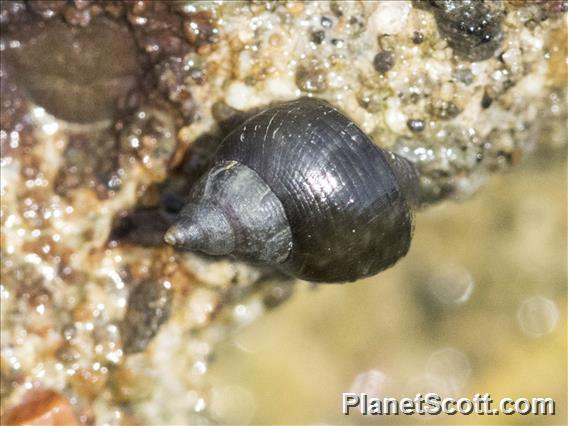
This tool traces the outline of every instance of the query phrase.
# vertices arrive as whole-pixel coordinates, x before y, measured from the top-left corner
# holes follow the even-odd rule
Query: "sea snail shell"
[[[302,98],[269,108],[247,120],[224,139],[219,148],[213,165],[194,187],[177,221],[166,233],[165,239],[169,244],[214,255],[229,255],[246,261],[272,265],[289,275],[310,281],[327,282],[346,282],[373,275],[391,266],[408,252],[412,235],[412,206],[416,198],[417,174],[412,164],[403,158],[379,148],[349,119],[325,101],[309,98]]]

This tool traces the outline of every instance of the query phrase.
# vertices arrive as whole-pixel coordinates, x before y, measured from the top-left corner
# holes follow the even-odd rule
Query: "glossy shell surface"
[[[276,266],[293,276],[312,281],[335,282],[351,281],[374,274],[390,266],[409,251],[412,231],[412,214],[402,188],[413,185],[416,175],[411,165],[405,160],[379,148],[349,119],[325,101],[307,98],[274,106],[254,116],[230,134],[221,145],[217,155],[217,161],[236,161],[254,170],[270,188],[283,205],[292,233],[292,247],[288,258]]]

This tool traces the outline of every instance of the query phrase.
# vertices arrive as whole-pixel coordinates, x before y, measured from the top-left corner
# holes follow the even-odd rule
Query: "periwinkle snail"
[[[166,233],[165,240],[172,245],[213,255],[227,255],[249,262],[272,265],[288,275],[315,282],[346,282],[373,275],[391,266],[408,252],[413,232],[412,209],[415,202],[418,179],[413,164],[401,157],[379,148],[348,118],[325,101],[309,98],[303,98],[271,107],[250,118],[230,133],[221,143],[212,166],[194,187],[176,222]]]

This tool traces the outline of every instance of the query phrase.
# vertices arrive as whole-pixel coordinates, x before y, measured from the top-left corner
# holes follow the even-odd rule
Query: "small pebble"
[[[155,282],[151,280],[145,280],[134,288],[129,297],[127,309],[122,324],[123,350],[127,354],[140,352],[144,351],[151,340],[157,333],[160,327],[169,317],[172,298],[171,285],[167,282]]]
[[[486,93],[484,93],[484,94],[481,101],[481,107],[484,109],[486,109],[490,107],[493,101],[493,99]]]
[[[302,65],[304,64],[298,66],[296,73],[296,85],[303,91],[314,93],[322,92],[327,89],[328,85],[326,70],[316,64],[310,64]]]
[[[423,33],[419,32],[420,31],[415,31],[413,34],[412,40],[414,44],[420,44],[424,41],[424,37]]]
[[[312,32],[311,37],[311,41],[318,45],[322,43],[324,41],[325,37],[325,31],[321,30],[316,31]]]
[[[448,118],[453,118],[459,115],[462,111],[462,109],[452,102],[448,102],[447,107],[445,111],[447,119]]]
[[[425,123],[423,120],[419,119],[409,119],[407,122],[407,127],[413,132],[418,133],[423,131],[425,127]]]
[[[328,29],[332,27],[333,23],[331,19],[329,17],[323,16],[321,19],[321,26],[324,28]]]
[[[344,41],[341,39],[332,39],[332,41],[331,41],[334,46],[338,48],[342,48],[344,45]]]
[[[393,68],[395,61],[392,51],[383,51],[378,53],[374,58],[373,63],[375,70],[382,74],[387,72]]]
[[[456,71],[456,78],[461,82],[467,86],[468,86],[473,82],[475,77],[474,76],[472,72],[469,68],[463,68],[465,69],[460,69]]]

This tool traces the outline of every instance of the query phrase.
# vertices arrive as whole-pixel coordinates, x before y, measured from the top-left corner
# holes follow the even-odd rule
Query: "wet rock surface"
[[[440,34],[444,37],[457,55],[469,61],[475,62],[490,58],[500,46],[504,35],[502,27],[503,7],[501,1],[474,1],[433,0],[426,2],[416,2],[420,6],[426,7],[434,13]]]
[[[137,60],[137,53],[132,35],[126,27],[106,18],[99,17],[87,26],[70,28],[67,24],[56,19],[38,22],[35,20],[8,31],[10,35],[5,39],[8,48],[2,53],[10,76],[27,92],[34,103],[45,108],[47,112],[63,120],[80,123],[93,122],[112,118],[119,108],[128,106],[130,92],[136,90],[138,77],[141,73],[141,66]]]
[[[171,283],[167,282],[156,283],[149,281],[144,281],[136,286],[129,296],[128,304],[122,327],[123,341],[123,346],[125,354],[143,351],[158,331],[159,327],[167,320],[170,314],[171,302]]]
[[[1,190],[2,310],[1,414],[20,410],[29,390],[51,389],[82,423],[101,424],[209,422],[207,370],[216,345],[234,328],[246,324],[289,299],[295,285],[269,271],[232,261],[173,251],[161,238],[188,191],[208,165],[221,138],[249,113],[268,104],[312,93],[340,107],[379,144],[415,161],[422,175],[420,192],[425,203],[467,198],[483,185],[488,176],[518,163],[538,143],[553,151],[565,149],[565,64],[566,14],[561,5],[539,2],[520,4],[513,2],[445,2],[411,2],[229,2],[13,1],[0,4],[1,93],[0,142],[2,177]]]
[[[118,152],[116,148],[116,140],[113,134],[107,131],[98,132],[92,131],[70,135],[68,142],[62,157],[62,164],[55,179],[55,193],[62,196],[69,196],[74,189],[87,187],[93,189],[99,198],[106,198],[119,190],[121,182],[119,175]]]
[[[26,394],[25,401],[20,405],[13,408],[7,412],[3,418],[3,422],[8,425],[42,424],[65,425],[72,426],[80,424],[77,419],[69,402],[62,396],[51,390],[37,389]]]

